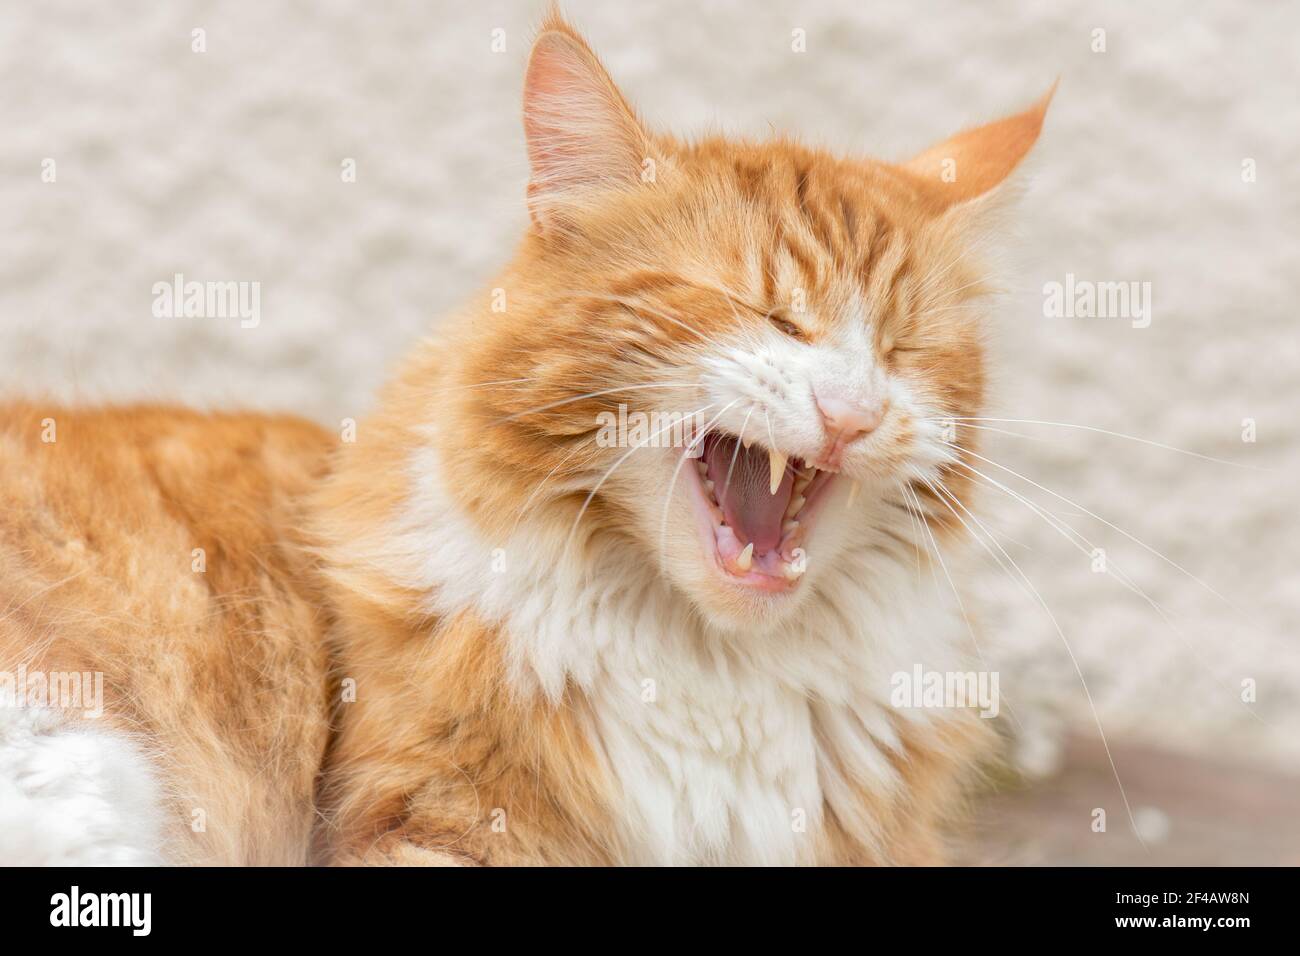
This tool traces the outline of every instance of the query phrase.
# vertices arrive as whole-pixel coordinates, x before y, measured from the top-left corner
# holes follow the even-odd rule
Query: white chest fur
[[[868,838],[871,820],[859,819],[854,793],[863,784],[883,793],[900,783],[887,752],[898,747],[897,720],[933,720],[933,711],[895,709],[890,702],[890,676],[920,666],[934,670],[963,669],[964,626],[947,582],[917,567],[911,551],[863,548],[820,577],[796,624],[753,635],[710,634],[681,597],[633,556],[613,550],[601,558],[598,573],[577,563],[564,547],[522,527],[510,541],[488,542],[450,504],[428,470],[422,470],[423,491],[388,541],[388,552],[412,556],[404,575],[411,586],[427,588],[439,613],[468,609],[505,627],[511,676],[523,689],[559,699],[567,683],[577,684],[592,702],[594,747],[607,760],[628,863],[795,863],[812,861],[826,806]]]
[[[921,612],[884,615],[860,606],[861,630],[849,634],[815,613],[797,629],[755,637],[751,647],[735,641],[704,640],[690,630],[674,631],[674,616],[658,609],[656,621],[622,633],[602,649],[599,669],[588,689],[595,711],[597,738],[621,791],[625,839],[634,862],[670,864],[698,863],[789,864],[813,860],[827,804],[846,822],[862,815],[854,787],[846,783],[846,775],[884,794],[900,783],[887,752],[899,746],[895,720],[927,720],[927,712],[892,708],[889,697],[890,676],[920,663],[929,670],[956,667],[956,638],[959,625],[928,579],[897,596]],[[874,821],[856,819],[859,833]]]

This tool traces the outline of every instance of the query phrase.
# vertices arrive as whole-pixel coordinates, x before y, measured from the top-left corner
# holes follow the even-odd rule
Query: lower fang
[[[747,572],[751,569],[754,546],[751,541],[735,560],[736,566],[743,572]]]
[[[802,568],[796,565],[787,562],[782,564],[782,569],[785,577],[789,580],[795,580],[802,576],[803,572]]]

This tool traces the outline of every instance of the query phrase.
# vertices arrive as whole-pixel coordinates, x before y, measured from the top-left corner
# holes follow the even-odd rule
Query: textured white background
[[[1296,306],[1300,225],[1300,117],[1297,4],[1075,3],[673,3],[568,3],[567,9],[650,120],[686,132],[712,128],[760,135],[773,126],[831,146],[898,159],[962,125],[1026,104],[1062,76],[1024,200],[1009,297],[997,317],[1001,362],[997,411],[1000,416],[1085,423],[1267,468],[1238,470],[1087,432],[1040,428],[1041,442],[999,437],[987,453],[1126,529],[1209,583],[1225,602],[1073,506],[1060,509],[1168,612],[1173,627],[1024,510],[989,499],[990,523],[1050,604],[1081,666],[1107,731],[1186,749],[1300,764],[1300,601],[1296,474],[1299,468]],[[0,357],[4,392],[86,400],[155,399],[297,411],[329,424],[360,414],[395,358],[452,305],[481,291],[525,223],[518,87],[540,2],[44,2],[7,8],[0,26]],[[1020,714],[1096,732],[1078,676],[1043,610],[985,562],[978,579],[1003,692]],[[1155,319],[1145,331],[1111,319],[1043,319],[1041,286],[1070,272],[1084,279],[1152,282]],[[152,318],[150,286],[178,272],[196,278],[261,282],[262,326],[245,331],[233,320]],[[1259,702],[1249,709],[1236,698],[1243,677],[1258,680]],[[208,53],[190,52],[192,28],[206,28]],[[342,158],[357,159],[358,182],[340,182]],[[494,27],[506,29],[507,52],[488,52]],[[790,52],[793,28],[807,29],[807,53]],[[1245,417],[1257,419],[1258,443],[1239,440]],[[43,158],[57,160],[57,183],[40,182]],[[1242,183],[1243,158],[1257,160],[1258,182]],[[1091,52],[1093,29],[1107,30],[1107,52]]]

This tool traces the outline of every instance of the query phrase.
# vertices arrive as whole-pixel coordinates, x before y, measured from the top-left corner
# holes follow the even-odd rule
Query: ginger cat
[[[947,829],[995,735],[973,709],[893,706],[892,674],[971,670],[968,624],[946,576],[923,566],[960,549],[970,488],[954,466],[971,434],[945,432],[944,418],[979,415],[985,386],[981,312],[990,290],[976,256],[1006,179],[1037,139],[1050,95],[1022,114],[964,132],[902,165],[835,156],[788,141],[681,140],[646,130],[581,36],[552,14],[532,49],[523,93],[532,226],[493,288],[419,346],[349,444],[292,418],[136,408],[84,412],[20,403],[0,412],[0,671],[103,673],[103,717],[91,721],[57,704],[0,709],[0,862],[120,862],[491,864],[917,864],[943,861]],[[609,442],[609,423],[658,412],[680,414],[673,443],[658,426]]]

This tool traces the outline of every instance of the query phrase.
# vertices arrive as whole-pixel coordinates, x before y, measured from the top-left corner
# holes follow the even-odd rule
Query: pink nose
[[[860,405],[837,398],[816,396],[816,401],[824,420],[827,431],[833,441],[843,445],[871,432],[878,427],[884,417],[885,405],[882,401],[868,405]]]

